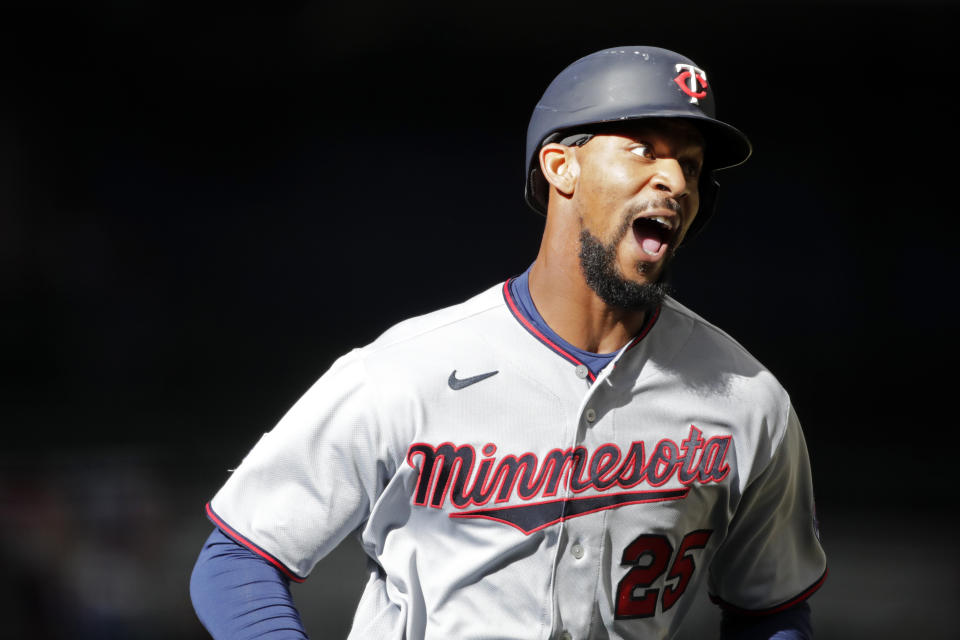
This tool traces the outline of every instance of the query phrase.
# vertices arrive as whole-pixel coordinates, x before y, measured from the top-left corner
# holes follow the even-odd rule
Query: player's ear
[[[574,148],[555,143],[549,143],[540,148],[539,159],[541,171],[547,182],[564,195],[569,196],[573,194],[579,173],[579,166]]]

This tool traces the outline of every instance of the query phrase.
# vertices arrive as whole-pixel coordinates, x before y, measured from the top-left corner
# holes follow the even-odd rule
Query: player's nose
[[[655,189],[667,193],[676,198],[686,195],[688,187],[686,178],[683,168],[678,160],[674,158],[658,158],[656,162],[654,175],[651,181]]]

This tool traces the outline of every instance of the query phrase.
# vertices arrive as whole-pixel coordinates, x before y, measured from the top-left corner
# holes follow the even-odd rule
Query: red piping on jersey
[[[659,317],[662,308],[658,305],[651,315],[648,322],[638,335],[631,342],[624,351],[628,351],[638,344],[650,331]]]
[[[820,588],[826,580],[828,573],[828,569],[827,568],[819,579],[801,593],[793,598],[785,602],[766,609],[755,610],[739,608],[723,600],[717,596],[710,594],[710,600],[722,608],[737,614],[747,616],[763,616],[778,613],[799,604],[808,598]]]
[[[281,562],[273,556],[245,538],[228,525],[214,512],[210,503],[208,502],[205,507],[207,516],[212,522],[226,534],[237,542],[262,558],[275,567],[288,578],[298,583],[305,583],[305,578],[297,576]]]
[[[517,307],[515,302],[510,295],[509,288],[510,282],[514,279],[509,279],[504,283],[503,294],[505,299],[512,313],[515,317],[530,333],[536,337],[544,344],[569,361],[577,365],[581,365],[586,366],[583,362],[553,342],[528,321],[522,314]],[[595,382],[596,376],[588,369],[588,375],[591,382]]]
[[[577,365],[587,366],[577,358],[549,339],[526,319],[518,308],[510,293],[509,285],[516,278],[511,278],[504,282],[503,295],[512,314],[527,330],[544,344],[569,361]],[[659,305],[651,315],[649,321],[645,325],[640,334],[635,337],[625,349],[630,350],[644,338],[652,328],[659,316],[661,309]],[[588,375],[591,382],[596,381],[596,375],[588,369]]]

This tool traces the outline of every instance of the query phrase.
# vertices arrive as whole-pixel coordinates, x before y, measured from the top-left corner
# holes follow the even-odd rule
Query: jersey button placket
[[[582,518],[569,518],[560,523],[561,537],[555,558],[554,585],[565,585],[563,589],[553,588],[554,607],[560,612],[559,619],[555,618],[556,626],[551,637],[558,640],[571,640],[575,637],[588,637],[593,612],[592,598],[583,598],[583,593],[592,593],[596,588],[596,567],[586,549],[592,532],[591,525]],[[595,399],[595,394],[602,390],[594,384],[588,384],[585,390],[571,426],[575,426],[576,432],[570,447],[582,447],[598,417],[597,411],[589,406]],[[588,380],[591,374],[588,366],[581,364],[576,366],[575,373],[578,379]],[[563,499],[575,500],[577,496],[569,485],[565,483],[563,490]]]

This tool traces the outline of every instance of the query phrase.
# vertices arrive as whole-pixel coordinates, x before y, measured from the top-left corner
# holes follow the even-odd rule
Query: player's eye
[[[655,160],[656,157],[651,146],[643,143],[639,143],[630,147],[629,151],[634,154],[649,160]]]
[[[690,179],[698,178],[701,172],[701,168],[700,163],[692,160],[681,161],[681,166],[685,176],[685,178]]]

